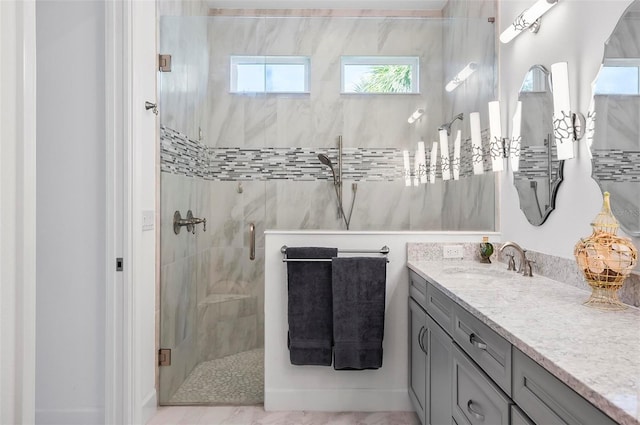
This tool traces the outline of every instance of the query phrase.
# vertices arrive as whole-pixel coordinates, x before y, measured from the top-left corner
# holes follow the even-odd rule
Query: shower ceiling
[[[265,9],[375,9],[398,10],[432,10],[441,11],[448,0],[208,0],[208,7],[213,8]]]

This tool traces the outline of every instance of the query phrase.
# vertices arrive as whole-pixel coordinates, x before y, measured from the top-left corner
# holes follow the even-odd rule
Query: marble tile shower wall
[[[443,40],[459,27],[438,19],[160,17],[160,53],[172,54],[173,72],[160,74],[160,109],[162,126],[185,135],[211,152],[227,151],[227,160],[249,148],[276,154],[299,150],[307,156],[319,149],[336,161],[336,136],[343,135],[345,153],[355,157],[376,152],[367,181],[359,181],[351,230],[490,230],[494,228],[495,180],[492,173],[466,178],[458,182],[442,182],[417,188],[404,186],[402,179],[388,179],[391,170],[376,168],[378,158],[397,162],[397,153],[404,149],[414,151],[417,140],[437,141],[436,128],[450,118],[443,113]],[[250,180],[229,173],[233,179],[208,180],[205,173],[173,173],[180,164],[164,162],[161,177],[161,347],[173,349],[173,366],[160,368],[160,401],[166,403],[199,361],[264,345],[264,229],[342,229],[327,168],[317,179],[294,179]],[[340,55],[421,55],[422,94],[406,96],[372,96],[340,95]],[[311,93],[307,95],[235,95],[229,93],[229,54],[268,55],[311,55]],[[183,229],[178,236],[173,233],[172,218],[177,209],[184,217],[190,208],[196,217],[207,218],[207,232],[198,226],[194,235]],[[359,178],[358,168],[346,168],[344,198],[345,206],[351,203],[351,182]],[[256,261],[249,261],[248,223],[256,224]],[[425,117],[415,125],[408,126],[406,119],[418,106],[426,109]],[[215,174],[225,166],[223,161],[207,171]],[[345,158],[346,166],[354,160]]]

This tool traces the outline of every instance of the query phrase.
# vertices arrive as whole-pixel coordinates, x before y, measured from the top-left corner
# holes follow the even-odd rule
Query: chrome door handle
[[[426,331],[427,330],[423,325],[420,329],[418,336],[418,343],[421,350],[426,354],[427,354],[423,344],[423,335]]]
[[[424,336],[428,331],[429,330],[425,327],[422,329],[424,329],[421,335],[420,336],[420,344],[421,348],[425,355],[428,355],[428,351],[425,347],[424,340]]]
[[[251,261],[255,260],[255,226],[254,222],[249,224],[249,228],[250,250],[249,257]]]
[[[484,415],[483,415],[477,410],[473,409],[473,407],[472,407],[474,404],[472,400],[469,400],[467,404],[467,411],[474,417],[478,420],[480,421],[484,421]]]
[[[473,333],[469,335],[469,339],[470,343],[477,348],[482,350],[486,350],[488,345]]]

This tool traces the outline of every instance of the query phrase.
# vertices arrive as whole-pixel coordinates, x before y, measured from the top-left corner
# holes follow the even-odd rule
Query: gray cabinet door
[[[447,425],[451,423],[452,417],[451,402],[452,380],[452,342],[451,338],[431,317],[427,316],[428,341],[427,348],[428,348],[427,365],[429,379],[427,383],[427,403],[425,416],[427,424],[434,425]]]
[[[425,416],[427,396],[427,387],[426,383],[428,378],[427,363],[427,348],[424,344],[428,343],[428,339],[424,336],[427,331],[427,316],[425,312],[413,299],[409,298],[409,395],[415,410],[419,417],[422,424],[426,424],[425,420]]]

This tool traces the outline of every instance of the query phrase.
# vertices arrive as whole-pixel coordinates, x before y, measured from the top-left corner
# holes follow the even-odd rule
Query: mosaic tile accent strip
[[[627,151],[612,149],[607,150],[595,150],[592,152],[593,162],[593,173],[594,177],[601,181],[624,182],[640,182],[640,151]]]
[[[333,179],[330,170],[319,162],[317,157],[318,153],[325,153],[331,158],[336,158],[339,150],[324,148],[320,149],[291,147],[283,148],[266,147],[262,148],[213,148],[193,140],[174,130],[161,126],[160,148],[161,171],[174,174],[219,181],[255,181],[278,180],[309,181]],[[345,148],[343,152],[343,179],[355,181],[404,181],[403,151],[396,148]],[[463,141],[460,162],[460,178],[473,176],[471,141],[468,139]],[[484,156],[483,160],[485,172],[491,170],[489,151],[488,131],[483,131]],[[436,164],[436,177],[441,179],[440,165]]]
[[[213,404],[236,405],[249,405],[262,403],[264,399],[264,349],[256,349],[218,359],[201,363],[197,365],[169,402],[171,404]]]
[[[559,161],[555,159],[556,157],[556,146],[553,144],[550,156],[547,146],[534,146],[522,147],[520,151],[520,162],[519,171],[515,175],[515,180],[532,180],[538,178],[548,178],[549,174],[549,162],[552,158],[551,164],[553,168],[552,175],[555,179],[558,174]]]

